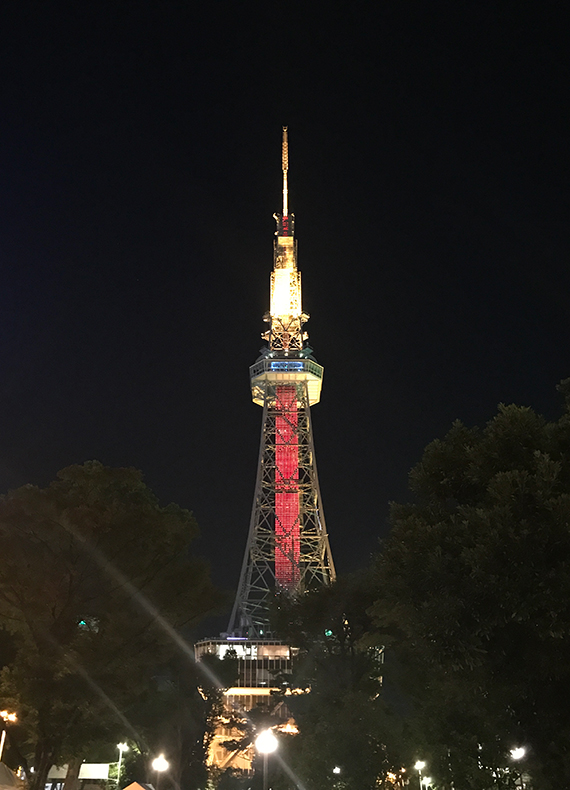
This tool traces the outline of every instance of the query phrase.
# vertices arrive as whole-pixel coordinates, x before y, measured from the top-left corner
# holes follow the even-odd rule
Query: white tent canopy
[[[78,780],[93,780],[108,779],[109,775],[109,763],[82,763],[79,773]],[[68,768],[67,764],[63,766],[52,766],[48,774],[48,781],[65,780]]]
[[[10,769],[4,763],[0,762],[0,790],[13,790],[13,789],[21,786],[21,782],[11,769]]]

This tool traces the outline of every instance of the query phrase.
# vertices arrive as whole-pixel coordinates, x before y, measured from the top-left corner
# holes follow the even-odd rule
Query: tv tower
[[[228,636],[255,639],[272,638],[269,620],[269,602],[278,593],[292,596],[314,587],[331,583],[336,577],[326,528],[316,466],[310,408],[320,400],[323,369],[314,358],[303,327],[310,317],[302,310],[301,275],[297,267],[297,244],[294,234],[294,215],[288,211],[288,132],[284,126],[282,144],[283,203],[282,213],[274,215],[277,225],[274,243],[273,268],[270,279],[270,309],[263,317],[269,328],[261,335],[267,343],[257,361],[249,368],[253,402],[263,407],[261,438],[256,484],[248,537],[237,594],[228,628]]]
[[[216,729],[209,747],[208,764],[250,772],[254,753],[253,747],[235,747],[244,735],[233,717],[259,707],[286,723],[291,715],[283,698],[272,693],[283,688],[283,682],[275,680],[291,673],[295,647],[281,641],[270,627],[270,602],[277,595],[295,596],[306,590],[334,582],[335,572],[323,512],[315,459],[310,409],[320,398],[323,370],[313,357],[304,326],[309,317],[302,309],[300,273],[297,268],[297,245],[294,236],[294,215],[288,211],[288,135],[284,126],[282,143],[283,213],[274,215],[277,225],[274,243],[274,263],[270,281],[270,308],[264,317],[269,329],[262,335],[266,343],[259,358],[249,369],[253,402],[263,407],[261,437],[256,484],[248,537],[238,589],[227,632],[216,638],[207,638],[195,643],[196,660],[208,655],[237,658],[237,673],[235,685],[224,690],[227,715]]]

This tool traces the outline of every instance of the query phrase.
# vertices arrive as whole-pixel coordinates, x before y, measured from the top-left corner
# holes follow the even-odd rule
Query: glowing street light
[[[161,754],[153,760],[151,765],[153,769],[156,773],[156,790],[158,790],[159,786],[159,777],[162,772],[168,770],[169,766],[169,762],[165,758],[163,754]]]
[[[268,754],[272,753],[277,749],[278,745],[277,739],[271,730],[267,729],[258,735],[255,741],[255,747],[263,756],[263,790],[267,790],[267,766]]]
[[[0,712],[0,717],[4,722],[4,727],[1,734],[0,739],[0,760],[1,760],[3,752],[6,736],[6,726],[5,726],[7,722],[14,722],[18,719],[16,713],[5,710]]]
[[[428,785],[431,785],[432,780],[431,777],[424,777],[423,780],[421,780],[425,787],[427,788]]]
[[[121,768],[123,753],[124,752],[129,750],[129,746],[125,743],[120,743],[116,745],[119,752],[119,756],[117,774],[117,787],[119,790],[120,784],[120,780]]]
[[[419,780],[419,784],[420,790],[422,790],[422,776],[421,771],[425,768],[426,764],[426,762],[421,760],[419,760],[414,764],[414,768],[418,771]]]
[[[255,746],[258,751],[263,754],[273,753],[277,748],[278,742],[271,729],[263,731],[256,737]]]
[[[513,761],[518,761],[524,758],[526,754],[526,747],[515,747],[510,750],[510,756]],[[519,778],[520,787],[524,789],[525,785],[523,775],[521,771]]]
[[[333,773],[338,775],[339,774],[341,773],[341,769],[339,766],[335,766],[333,769]]]

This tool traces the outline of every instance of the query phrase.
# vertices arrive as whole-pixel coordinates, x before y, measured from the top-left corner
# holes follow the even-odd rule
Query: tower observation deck
[[[313,357],[304,326],[310,317],[302,309],[301,274],[297,267],[297,244],[294,234],[294,215],[288,211],[288,133],[284,126],[282,145],[283,201],[282,213],[274,215],[277,225],[274,243],[273,268],[270,279],[270,309],[263,317],[269,328],[261,335],[267,344],[258,360],[249,368],[253,402],[263,407],[261,438],[256,484],[248,537],[238,589],[228,628],[227,638],[274,639],[269,622],[269,605],[272,598],[280,594],[295,596],[310,588],[331,583],[336,577],[326,528],[316,466],[310,408],[320,400],[323,369]]]

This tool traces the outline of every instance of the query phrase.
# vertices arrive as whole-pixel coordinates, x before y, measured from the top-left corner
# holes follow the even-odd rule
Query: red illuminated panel
[[[278,385],[276,395],[275,479],[275,574],[278,585],[287,590],[292,590],[298,585],[300,577],[300,545],[298,445],[297,427],[298,423],[296,385]]]

